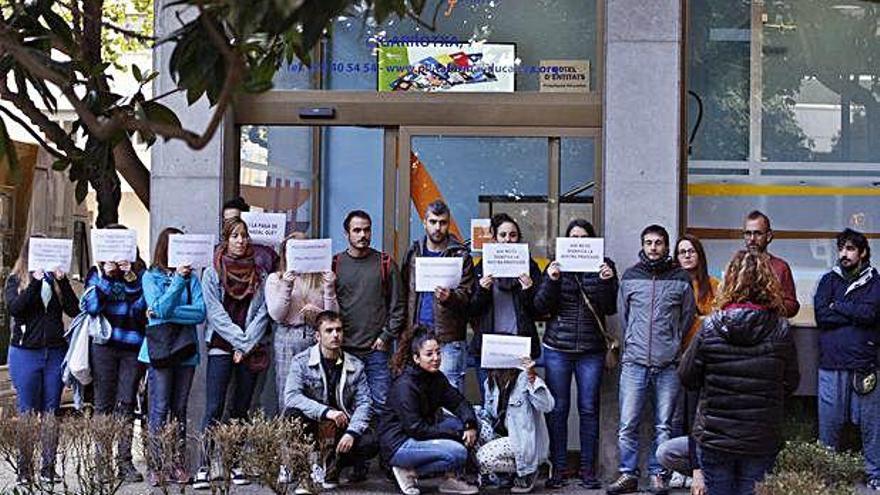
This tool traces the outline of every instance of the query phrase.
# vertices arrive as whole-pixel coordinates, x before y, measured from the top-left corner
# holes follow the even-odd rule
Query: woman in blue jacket
[[[106,415],[114,414],[127,420],[127,432],[120,436],[117,448],[117,477],[124,482],[143,482],[143,475],[136,470],[132,461],[132,430],[137,393],[143,374],[144,367],[138,362],[137,356],[143,341],[146,322],[146,304],[144,300],[141,281],[146,265],[138,254],[135,261],[121,260],[95,260],[99,264],[88,272],[86,283],[86,291],[83,296],[84,309],[89,315],[105,317],[113,331],[106,343],[92,339],[90,350],[90,359],[94,381],[95,412]],[[104,227],[110,229],[127,229],[121,225],[115,224]]]
[[[77,297],[73,291],[65,273],[59,269],[51,273],[41,270],[29,271],[27,266],[29,243],[25,240],[19,256],[5,284],[5,299],[9,313],[12,318],[11,329],[12,333],[8,356],[9,374],[16,392],[17,409],[20,414],[31,413],[55,413],[59,408],[62,390],[62,365],[67,349],[67,343],[64,337],[63,313],[73,317],[79,313]],[[58,436],[48,434],[52,430],[48,429],[43,437],[42,464],[39,481],[50,484],[59,480],[55,472],[55,454]],[[28,485],[32,483],[32,467],[27,462],[19,463],[17,477],[19,484]],[[29,460],[28,456],[22,455],[21,459]]]
[[[181,331],[192,333],[192,342],[198,342],[196,326],[205,320],[206,310],[199,279],[189,266],[168,267],[169,236],[183,232],[175,228],[166,228],[160,233],[156,243],[151,268],[143,275],[143,288],[150,326],[171,323],[181,326]],[[185,454],[187,403],[196,368],[199,363],[199,352],[184,361],[165,367],[151,366],[147,338],[140,348],[138,359],[147,366],[148,398],[148,422],[151,435],[156,435],[169,419],[177,422],[178,427],[177,448],[170,472],[164,473],[165,478],[181,484],[187,484],[190,478],[186,469]],[[160,480],[160,473],[156,472],[156,466],[151,466],[149,476],[150,485],[157,486]],[[154,448],[155,455],[161,454]]]

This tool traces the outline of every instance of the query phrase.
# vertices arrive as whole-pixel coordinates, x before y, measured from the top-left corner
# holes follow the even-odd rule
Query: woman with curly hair
[[[683,384],[690,389],[702,389],[693,434],[697,444],[697,454],[705,477],[707,492],[713,495],[752,495],[755,486],[773,466],[782,442],[780,432],[785,400],[798,387],[799,377],[796,349],[785,318],[781,286],[773,272],[767,254],[743,251],[736,253],[726,270],[717,310],[707,317],[681,361],[678,371]]]

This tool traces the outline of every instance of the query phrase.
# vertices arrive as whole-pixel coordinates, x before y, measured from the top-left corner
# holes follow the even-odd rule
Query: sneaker
[[[193,484],[193,489],[198,490],[205,490],[210,489],[211,485],[211,481],[209,472],[207,468],[200,468],[197,472]]]
[[[581,482],[579,483],[582,488],[595,490],[596,489],[601,489],[602,485],[595,476],[594,472],[590,469],[582,469],[580,475]]]
[[[558,476],[553,475],[545,481],[545,489],[560,489],[566,486],[566,482],[563,478]]]
[[[417,486],[417,476],[415,471],[394,466],[392,466],[392,471],[399,488],[404,495],[420,495],[420,491]]]
[[[440,493],[470,495],[479,494],[479,489],[475,486],[471,485],[464,481],[456,477],[448,477],[439,485],[438,489]]]
[[[672,489],[684,488],[686,484],[686,477],[682,474],[678,472],[674,472],[671,477],[668,486]]]
[[[511,493],[521,494],[522,493],[530,493],[534,489],[537,477],[537,471],[523,476],[517,476],[514,480],[514,486],[510,489]]]
[[[684,488],[690,489],[692,487],[693,483],[693,478],[694,477],[688,476],[686,477],[685,478],[685,483]]]
[[[246,475],[242,469],[238,468],[231,468],[231,479],[232,483],[238,486],[242,486],[249,485],[251,482]]]
[[[144,481],[144,477],[135,467],[131,461],[121,462],[118,467],[117,478],[118,479],[126,483],[138,483]]]
[[[667,495],[669,490],[668,482],[663,474],[652,474],[649,478],[649,487],[648,491],[653,494],[658,495]]]
[[[638,477],[635,473],[625,472],[620,474],[620,476],[606,488],[606,495],[613,495],[638,492]]]
[[[280,485],[285,485],[290,484],[292,480],[290,472],[287,466],[281,466],[279,472],[277,483]]]
[[[880,491],[880,478],[871,478],[867,483],[867,487],[869,490],[876,491]]]
[[[308,489],[300,485],[295,488],[294,493],[296,495],[312,495],[312,492]]]

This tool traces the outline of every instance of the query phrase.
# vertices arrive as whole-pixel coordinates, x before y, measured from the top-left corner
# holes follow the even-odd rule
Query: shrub
[[[809,473],[828,484],[843,483],[852,484],[863,479],[863,461],[862,456],[847,452],[836,452],[816,441],[812,442],[796,441],[798,442],[787,442],[784,449],[779,454],[774,472],[779,473]]]
[[[853,484],[842,483],[830,485],[814,473],[806,472],[783,472],[768,475],[763,482],[756,484],[756,495],[856,495],[857,492]]]

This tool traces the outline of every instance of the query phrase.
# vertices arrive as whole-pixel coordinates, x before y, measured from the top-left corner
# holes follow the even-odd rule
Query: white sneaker
[[[298,486],[294,491],[294,495],[312,495],[312,492],[306,488],[302,487],[303,486]]]
[[[396,481],[401,491],[405,495],[420,495],[421,492],[417,486],[417,475],[414,470],[393,466],[392,467],[392,471]]]
[[[194,479],[193,484],[193,489],[198,490],[206,490],[211,488],[211,482],[208,470],[205,468],[200,468],[197,472]]]
[[[456,477],[447,477],[439,486],[439,492],[441,493],[467,495],[474,495],[479,493],[479,489],[475,486],[471,485],[464,481]]]
[[[231,472],[232,476],[231,479],[233,484],[240,486],[249,485],[251,482],[247,477],[244,472],[244,471],[239,468],[232,468]]]
[[[693,483],[693,479],[691,476],[689,476],[685,478],[685,483],[684,487],[687,488],[691,488]]]
[[[289,469],[285,466],[281,466],[279,472],[277,483],[280,485],[286,485],[291,483],[291,477]]]
[[[678,472],[674,472],[671,477],[669,483],[669,488],[685,488],[685,476]]]

